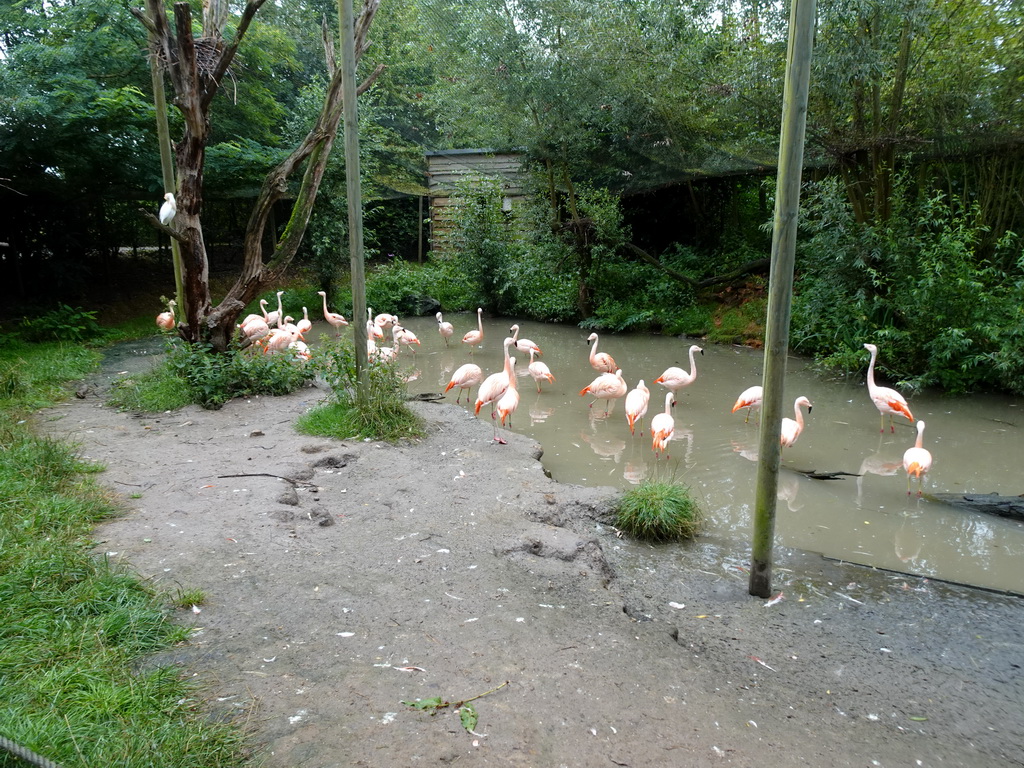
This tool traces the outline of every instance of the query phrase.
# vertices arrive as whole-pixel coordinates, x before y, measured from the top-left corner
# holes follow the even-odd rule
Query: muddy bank
[[[491,426],[448,404],[415,403],[430,426],[424,441],[400,446],[305,437],[292,429],[296,416],[324,396],[314,387],[283,397],[233,401],[217,412],[194,408],[140,418],[104,406],[106,380],[98,375],[87,395],[44,414],[46,430],[79,443],[82,454],[105,465],[102,481],[125,496],[131,512],[97,531],[98,551],[125,562],[164,590],[203,589],[208,602],[180,618],[195,627],[191,643],[149,663],[177,662],[200,681],[216,715],[244,719],[270,767],[461,765],[540,766],[882,765],[1007,766],[1024,764],[1021,600],[850,566],[797,552],[779,551],[775,585],[784,598],[770,606],[747,595],[744,544],[704,539],[679,549],[674,566],[651,568],[645,546],[617,537],[609,522],[614,491],[557,484],[543,474],[539,446],[517,434],[504,447],[491,443]],[[448,707],[434,717],[401,703],[435,696],[453,703],[498,688],[473,703],[480,720],[469,734]]]

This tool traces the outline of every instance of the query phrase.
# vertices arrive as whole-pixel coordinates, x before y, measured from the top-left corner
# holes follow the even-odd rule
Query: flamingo
[[[537,344],[531,340],[525,338],[519,339],[520,326],[515,324],[510,327],[509,331],[512,335],[517,350],[527,354],[532,350],[539,356],[543,353]]]
[[[176,214],[176,202],[173,193],[168,192],[164,196],[164,201],[159,210],[159,220],[162,225],[169,226]]]
[[[415,349],[412,349],[413,345],[420,346],[420,341],[413,332],[397,324],[391,326],[393,337],[396,341],[410,348],[415,355]]]
[[[510,336],[503,341],[504,361],[503,371],[489,375],[480,386],[475,404],[475,412],[478,416],[481,407],[486,404],[492,404],[492,418],[495,418],[494,404],[505,392],[509,385],[510,367],[509,347],[513,342]]]
[[[667,451],[668,444],[674,435],[674,419],[671,414],[671,409],[674,404],[674,395],[673,391],[667,391],[665,401],[665,409],[663,413],[659,413],[654,416],[651,423],[652,447],[656,455],[656,459],[660,459],[660,454],[664,453],[669,458]]]
[[[172,330],[175,326],[175,313],[176,301],[172,299],[168,302],[169,310],[165,312],[159,313],[156,317],[156,323],[158,327],[164,330]]]
[[[316,292],[323,298],[323,312],[324,318],[331,326],[335,328],[336,336],[340,336],[341,332],[341,327],[349,325],[347,321],[341,314],[328,312],[327,301],[327,295],[325,291]]]
[[[374,324],[383,330],[386,330],[398,324],[398,318],[394,315],[386,313],[379,313],[373,318]]]
[[[516,382],[515,367],[516,358],[509,357],[509,382],[506,391],[498,400],[496,404],[496,411],[503,427],[507,417],[511,429],[511,418],[518,406],[520,398]],[[494,440],[504,445],[506,441],[497,434],[497,422],[494,426],[495,433]]]
[[[436,317],[439,333],[443,339],[446,347],[449,347],[449,339],[454,333],[454,327],[450,322],[444,321],[441,312],[437,312]]]
[[[542,380],[550,383],[554,383],[555,379],[548,366],[544,362],[534,360],[535,350],[529,349],[530,361],[528,369],[530,375],[535,381],[538,393],[542,392],[540,384]]]
[[[600,375],[586,387],[579,392],[581,396],[589,394],[595,397],[588,406],[592,408],[593,404],[600,398],[606,401],[605,416],[609,411],[611,400],[621,398],[626,395],[628,387],[623,378],[621,369],[617,369],[615,374],[605,373]]]
[[[277,352],[281,352],[289,348],[293,341],[297,341],[298,334],[297,327],[293,325],[287,326],[282,325],[278,327],[271,329],[269,333],[263,340],[264,353],[268,354]]]
[[[780,440],[783,448],[792,446],[801,434],[804,427],[804,418],[801,410],[801,406],[806,406],[809,414],[812,409],[812,405],[807,397],[801,396],[796,399],[794,405],[795,419],[783,418],[781,425]]]
[[[459,404],[462,392],[480,384],[484,377],[482,370],[478,365],[472,363],[468,363],[459,367],[452,376],[445,390],[445,394],[454,387],[459,387],[459,391],[456,402]]]
[[[261,301],[261,307],[264,307],[265,316],[265,320],[269,326],[275,326],[280,327],[283,316],[282,301],[281,297],[284,291],[279,291],[275,294],[277,295],[278,306],[277,310],[266,314],[264,301]]]
[[[650,396],[649,388],[645,384],[644,380],[641,379],[638,383],[636,388],[632,390],[626,395],[625,406],[625,411],[626,417],[631,433],[635,434],[634,428],[637,420],[641,422],[648,409]]]
[[[591,349],[589,358],[591,366],[596,370],[603,373],[614,373],[617,368],[615,361],[608,353],[597,353],[598,337],[598,333],[591,333],[587,340],[588,345],[593,342]]]
[[[368,338],[376,341],[380,341],[384,340],[385,336],[383,328],[374,322],[372,316],[372,309],[368,307],[367,310],[367,330]]]
[[[748,388],[741,393],[732,409],[732,414],[741,408],[747,408],[745,423],[748,423],[751,411],[755,408],[760,408],[763,397],[763,387],[760,385],[755,385]]]
[[[311,352],[307,344],[300,340],[294,340],[288,344],[287,350],[293,352],[297,358],[303,361],[309,361],[311,358]]]
[[[870,352],[870,361],[867,376],[867,384],[869,395],[880,413],[880,432],[884,432],[884,416],[889,413],[891,433],[896,431],[893,422],[893,414],[905,415],[913,424],[914,418],[904,397],[891,388],[876,386],[874,379],[874,370],[877,354],[877,345],[865,343],[863,347]]]
[[[902,465],[907,473],[907,494],[911,495],[911,478],[916,476],[918,485],[918,496],[922,496],[922,487],[924,476],[930,469],[932,462],[932,455],[927,449],[923,448],[923,435],[926,423],[922,420],[917,422],[917,435],[914,447],[907,449],[903,457]]]
[[[703,349],[697,345],[691,345],[689,352],[690,372],[687,372],[680,368],[676,367],[671,367],[665,370],[663,374],[654,381],[658,383],[675,394],[678,390],[691,384],[695,381],[697,374],[695,359],[695,353],[700,352],[703,356]]]
[[[269,334],[270,328],[261,315],[250,315],[238,326],[242,334],[250,344],[263,338]]]
[[[479,346],[482,342],[484,335],[482,324],[482,308],[478,308],[477,312],[478,316],[478,329],[467,332],[463,337],[462,342],[470,346],[470,354],[472,354],[474,346]]]
[[[312,323],[309,319],[308,314],[308,309],[303,306],[303,319],[297,322],[297,326],[299,330],[299,336],[304,339],[304,334],[312,329]]]

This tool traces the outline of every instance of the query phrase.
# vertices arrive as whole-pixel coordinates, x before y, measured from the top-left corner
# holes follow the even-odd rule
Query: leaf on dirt
[[[927,721],[929,719],[926,717],[910,717],[909,719],[912,721],[916,721],[921,722]]]
[[[478,716],[472,704],[467,703],[460,707],[459,711],[461,723],[465,730],[472,733],[476,727],[478,720]]]
[[[430,711],[430,714],[436,714],[438,710],[449,705],[449,702],[442,700],[440,696],[426,699],[418,699],[415,701],[403,701],[402,703],[411,707],[424,711]]]

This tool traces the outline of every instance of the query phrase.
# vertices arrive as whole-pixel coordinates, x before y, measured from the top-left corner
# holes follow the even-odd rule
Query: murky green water
[[[755,418],[744,424],[744,412],[729,413],[740,391],[761,381],[762,353],[741,347],[703,345],[705,354],[696,356],[697,379],[679,392],[674,412],[675,434],[667,459],[656,460],[647,428],[653,415],[664,408],[664,388],[652,382],[670,365],[690,370],[687,352],[694,340],[632,334],[601,334],[598,349],[613,356],[631,390],[642,377],[652,390],[644,434],[630,435],[621,400],[613,402],[607,417],[603,400],[591,407],[578,393],[598,375],[589,364],[588,330],[520,321],[520,335],[538,343],[556,382],[543,385],[540,394],[526,372],[527,355],[516,355],[521,400],[511,429],[531,436],[544,446],[543,462],[554,478],[567,483],[627,487],[646,478],[675,478],[688,484],[705,499],[711,532],[748,543],[751,532],[758,436]],[[814,405],[798,442],[784,451],[776,527],[777,543],[864,564],[975,585],[1024,593],[1024,524],[959,509],[907,495],[906,475],[901,466],[903,452],[915,443],[916,429],[904,419],[898,420],[895,433],[879,434],[879,416],[862,381],[825,381],[803,359],[791,358],[787,373],[786,402],[805,394]],[[924,394],[909,399],[915,417],[926,420],[925,444],[935,459],[924,485],[925,493],[952,492],[1019,494],[1024,438],[1021,400],[1008,397],[980,396],[956,399]],[[433,318],[403,318],[422,341],[415,356],[404,351],[398,364],[409,376],[411,393],[443,391],[454,370],[465,362],[477,362],[488,374],[502,369],[501,343],[514,319],[484,319],[485,342],[471,354],[457,341],[477,324],[475,314],[444,315],[456,327],[452,345],[446,349]],[[837,480],[812,480],[794,471],[811,469],[861,474]],[[320,323],[306,338],[316,339],[321,332]],[[879,353],[880,364],[887,362],[884,346]]]

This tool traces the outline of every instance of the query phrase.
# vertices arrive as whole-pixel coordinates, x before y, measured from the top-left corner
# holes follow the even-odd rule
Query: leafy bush
[[[422,435],[423,429],[419,418],[407,407],[405,385],[394,366],[375,360],[370,361],[366,372],[367,382],[366,400],[360,400],[354,352],[346,343],[331,342],[320,347],[314,353],[312,364],[327,382],[332,392],[331,403],[311,410],[301,417],[296,425],[298,430],[305,433],[342,439],[356,437],[393,441]]]
[[[662,542],[693,538],[699,532],[704,516],[689,487],[665,481],[647,481],[626,491],[620,499],[616,517],[616,526],[630,535],[642,540]]]
[[[451,202],[452,229],[450,237],[456,260],[473,294],[474,303],[487,307],[498,314],[508,314],[512,303],[507,290],[508,282],[502,278],[515,250],[509,218],[503,209],[503,194],[500,182],[477,175],[468,175],[457,183]]]
[[[79,307],[73,308],[65,304],[59,304],[57,308],[33,317],[26,317],[21,323],[21,334],[24,339],[31,342],[60,341],[82,343],[90,341],[101,341],[106,333],[96,320],[96,311],[87,311]]]
[[[281,395],[293,392],[315,376],[313,368],[291,353],[277,354],[263,354],[255,349],[243,350],[233,349],[221,354],[213,353],[207,346],[186,344],[176,340],[169,342],[166,357],[162,366],[152,372],[132,377],[119,383],[111,400],[117,407],[150,411],[170,410],[193,402],[207,409],[218,409],[231,398],[258,395]]]
[[[867,365],[862,343],[870,340],[886,350],[883,357],[895,376],[911,387],[939,386],[952,393],[997,386],[1024,393],[1024,335],[1019,330],[1024,291],[1024,262],[1017,237],[1009,234],[997,247],[996,259],[988,260],[977,253],[984,234],[971,207],[938,194],[914,201],[905,178],[899,182],[893,198],[898,201],[888,222],[871,225],[855,223],[837,179],[818,183],[809,199],[805,230],[811,235],[801,246],[800,272],[793,312],[792,341],[795,350],[814,355],[827,366]],[[1009,270],[997,267],[997,263],[1014,265]]]

